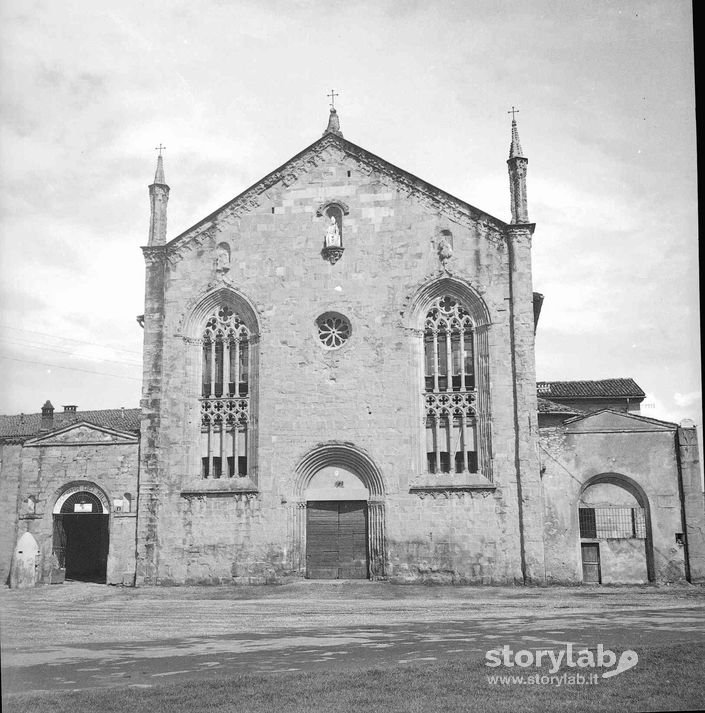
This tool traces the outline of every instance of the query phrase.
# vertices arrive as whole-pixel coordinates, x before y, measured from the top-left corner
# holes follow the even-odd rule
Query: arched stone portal
[[[589,479],[581,488],[578,504],[583,583],[638,583],[654,580],[654,566],[651,523],[649,501],[643,489],[632,479],[617,473],[603,473]]]
[[[103,491],[97,486],[91,483],[83,482],[66,486],[57,498],[53,510],[53,530],[52,553],[56,568],[64,574],[67,579],[72,579],[104,583],[106,579],[109,544],[109,500]]]
[[[295,474],[290,536],[294,569],[310,578],[381,578],[385,576],[386,549],[385,536],[384,484],[380,471],[368,455],[351,444],[329,443],[319,445],[304,456],[297,467]]]

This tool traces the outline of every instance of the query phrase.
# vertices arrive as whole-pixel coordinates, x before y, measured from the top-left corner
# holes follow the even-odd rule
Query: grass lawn
[[[580,711],[646,711],[697,710],[705,708],[705,677],[702,663],[705,658],[705,644],[639,648],[639,662],[636,667],[610,679],[600,679],[596,685],[490,685],[487,674],[548,673],[547,669],[491,669],[484,666],[484,661],[422,662],[378,668],[302,673],[238,675],[225,679],[198,680],[148,688],[108,688],[73,692],[9,696],[3,700],[5,713],[86,712],[175,713],[243,711],[249,713],[294,712],[427,713],[431,711],[457,711],[542,713]],[[564,668],[555,675],[577,673],[577,669]]]

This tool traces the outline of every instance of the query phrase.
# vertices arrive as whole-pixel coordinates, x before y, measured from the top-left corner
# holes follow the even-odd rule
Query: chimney
[[[48,399],[42,407],[41,412],[41,431],[47,431],[53,429],[53,417],[54,407]]]
[[[75,405],[63,405],[64,413],[66,413],[75,414],[77,410],[77,406]]]

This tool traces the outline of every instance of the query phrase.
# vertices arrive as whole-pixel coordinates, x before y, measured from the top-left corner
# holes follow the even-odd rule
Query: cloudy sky
[[[643,414],[674,420],[689,417],[701,423],[697,242],[696,167],[691,8],[686,0],[344,0],[119,0],[1,0],[0,5],[0,233],[1,241],[0,325],[1,413],[36,412],[46,399],[87,409],[139,405],[141,333],[134,317],[143,312],[143,258],[149,220],[147,187],[154,174],[157,143],[166,144],[165,167],[171,190],[168,237],[172,238],[317,139],[326,125],[329,88],[335,88],[343,133],[352,141],[499,218],[510,219],[506,165],[512,104],[517,106],[522,145],[529,160],[529,208],[537,227],[534,242],[534,288],[546,295],[537,341],[537,378],[547,380],[632,376],[649,395]]]

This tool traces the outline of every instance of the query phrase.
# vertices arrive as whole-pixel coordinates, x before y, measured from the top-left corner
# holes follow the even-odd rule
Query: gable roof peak
[[[323,133],[323,137],[330,133],[336,134],[342,138],[343,135],[340,129],[340,124],[336,109],[331,106],[328,120],[328,124],[325,131]]]

